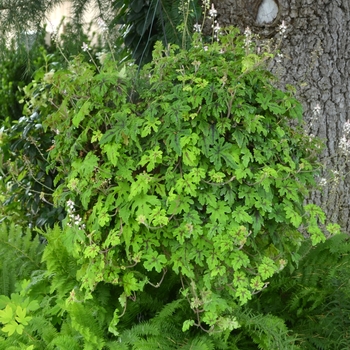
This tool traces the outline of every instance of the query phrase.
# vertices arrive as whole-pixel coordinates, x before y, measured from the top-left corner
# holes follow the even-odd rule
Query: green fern
[[[57,292],[59,298],[64,299],[67,295],[76,285],[76,278],[77,266],[76,261],[67,251],[62,240],[62,232],[58,225],[57,225],[46,234],[41,231],[41,232],[46,238],[48,243],[43,253],[42,260],[46,265],[47,269],[47,274],[51,279],[51,286],[50,293]]]
[[[348,235],[339,234],[314,248],[306,245],[302,247],[299,253],[302,257],[298,267],[293,271],[283,271],[277,276],[271,279],[271,286],[263,292],[257,302],[251,304],[264,312],[269,312],[284,319],[291,330],[298,335],[300,345],[302,349],[319,350],[341,350],[350,348],[350,239]]]
[[[41,257],[44,246],[40,243],[38,235],[33,237],[32,232],[28,229],[23,229],[22,227],[12,224],[8,226],[3,222],[0,226],[0,274],[1,278],[0,289],[0,294],[10,296],[15,290],[15,284],[25,278],[29,278],[32,272],[41,268]]]

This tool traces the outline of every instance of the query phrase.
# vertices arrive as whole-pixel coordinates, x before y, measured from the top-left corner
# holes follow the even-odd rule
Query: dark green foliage
[[[34,79],[40,79],[52,70],[64,67],[67,63],[64,59],[81,52],[82,42],[88,42],[87,34],[83,30],[81,25],[67,23],[64,32],[60,37],[58,45],[57,40],[48,45],[45,40],[45,30],[39,28],[29,49],[24,42],[16,40],[4,47],[0,55],[1,82],[0,91],[0,119],[2,123],[0,138],[0,146],[1,150],[0,159],[2,181],[8,185],[4,190],[4,198],[0,198],[3,204],[0,220],[11,218],[17,214],[30,225],[42,227],[46,225],[53,226],[54,223],[63,219],[63,208],[54,208],[52,196],[54,188],[53,180],[56,176],[56,170],[46,172],[48,152],[53,145],[54,132],[44,132],[42,123],[49,108],[42,106],[41,110],[32,109],[28,115],[26,108],[23,112],[23,98],[26,85],[31,84]],[[46,92],[33,86],[33,94],[37,95]],[[98,49],[97,45],[91,52],[93,56]]]
[[[184,1],[158,0],[131,0],[127,1],[121,0],[115,0],[112,5],[117,14],[111,25],[122,24],[125,30],[124,41],[126,47],[130,49],[133,57],[138,64],[143,64],[151,61],[153,48],[156,41],[162,41],[165,46],[169,43],[181,45],[182,44],[187,44],[192,30],[193,24],[198,21],[201,16],[201,10],[200,5],[197,0]],[[183,36],[179,30],[182,25],[182,29],[186,34],[186,39],[184,43]]]
[[[40,26],[45,15],[54,8],[57,4],[62,3],[62,0],[36,0],[32,1],[12,0],[2,0],[0,4],[0,11],[1,37],[7,37],[11,30],[19,35],[31,30],[36,29]]]
[[[285,270],[271,280],[269,289],[263,292],[258,300],[259,309],[270,312],[285,320],[289,328],[298,334],[300,347],[309,350],[331,350],[335,349],[344,350],[350,348],[350,339],[349,335],[350,323],[350,254],[350,244],[348,235],[339,234],[329,239],[325,242],[313,248],[309,245],[304,245],[299,252],[303,257],[295,271]]]
[[[40,263],[43,246],[40,242],[38,236],[32,237],[32,233],[29,229],[25,229],[13,223],[9,225],[2,223],[0,226],[0,294],[3,295],[10,296],[15,290],[16,283],[21,281],[22,279],[30,277],[33,271],[40,269],[41,265]]]

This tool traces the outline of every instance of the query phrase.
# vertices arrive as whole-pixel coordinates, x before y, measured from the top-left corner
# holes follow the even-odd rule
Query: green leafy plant
[[[55,182],[60,184],[54,194],[56,203],[67,206],[68,216],[64,223],[65,246],[79,264],[78,278],[88,300],[99,282],[109,283],[124,288],[119,298],[122,313],[128,302],[148,284],[158,286],[166,277],[168,269],[177,273],[182,286],[178,291],[187,299],[195,317],[185,322],[183,331],[194,325],[210,332],[230,330],[240,327],[234,311],[267,286],[267,280],[295,258],[293,252],[306,238],[297,230],[303,224],[314,245],[325,239],[317,224],[325,220],[323,213],[314,205],[303,206],[303,201],[314,181],[318,143],[303,133],[302,126],[290,127],[290,119],[302,120],[302,108],[291,93],[276,89],[271,82],[272,77],[263,67],[270,54],[257,55],[251,48],[248,53],[244,40],[232,28],[215,43],[205,45],[199,35],[195,36],[190,50],[181,50],[175,45],[164,48],[159,42],[155,47],[152,63],[144,67],[135,85],[136,67],[126,63],[118,67],[113,60],[95,68],[78,58],[64,71],[59,71],[42,83],[47,102],[58,108],[45,119],[45,127],[56,131],[55,146],[50,152],[52,163],[49,169],[59,170]],[[148,279],[151,270],[159,274],[158,282]],[[42,95],[33,106],[39,108],[44,103]],[[110,328],[117,324],[119,317],[117,311]]]
[[[29,289],[33,299],[48,302],[53,316],[66,315],[55,325],[49,315],[35,315],[24,329],[32,325],[37,316],[55,326],[65,340],[75,338],[84,347],[97,349],[119,345],[125,348],[158,344],[181,344],[180,331],[190,337],[183,345],[189,347],[204,343],[213,348],[237,347],[284,348],[292,349],[295,341],[282,318],[248,309],[246,303],[267,288],[271,278],[300,257],[294,252],[308,240],[314,245],[326,239],[319,226],[325,224],[325,216],[317,206],[302,204],[314,182],[320,143],[304,134],[301,107],[291,91],[281,91],[274,87],[273,76],[263,68],[271,53],[258,54],[234,28],[218,34],[220,40],[208,44],[196,33],[189,49],[184,50],[175,45],[156,44],[152,62],[141,69],[131,62],[118,63],[107,58],[98,66],[87,62],[82,55],[72,60],[66,68],[44,74],[24,89],[27,96],[26,113],[40,112],[45,131],[54,135],[54,144],[48,150],[50,163],[45,171],[55,171],[53,199],[56,205],[65,207],[66,217],[60,225],[41,233],[49,240],[43,256],[47,272],[40,277],[46,287],[38,294]],[[172,329],[169,324],[161,325],[171,312],[176,323]],[[15,330],[5,341],[22,336]],[[12,317],[19,306],[24,310],[25,304],[14,304]],[[337,227],[328,226],[329,233],[336,233]],[[54,299],[47,297],[54,292]]]
[[[55,170],[46,173],[48,151],[52,146],[53,132],[44,132],[42,125],[43,118],[49,110],[42,106],[40,110],[32,109],[23,111],[23,99],[25,86],[29,84],[35,96],[45,94],[45,90],[41,90],[33,81],[39,81],[46,73],[50,75],[51,69],[58,69],[64,67],[69,57],[78,53],[84,41],[89,42],[86,34],[83,30],[81,25],[67,23],[63,34],[53,40],[48,45],[45,28],[33,35],[30,50],[23,37],[14,39],[9,43],[2,42],[3,49],[0,55],[0,64],[2,75],[0,90],[0,118],[2,122],[2,127],[0,131],[0,150],[1,179],[4,183],[1,200],[2,206],[1,219],[11,221],[15,216],[17,221],[25,221],[31,225],[42,227],[47,224],[53,226],[56,221],[64,219],[63,208],[55,208],[52,201],[53,181],[56,175]],[[95,45],[90,54],[94,55],[101,47]],[[84,54],[89,57],[88,53]]]

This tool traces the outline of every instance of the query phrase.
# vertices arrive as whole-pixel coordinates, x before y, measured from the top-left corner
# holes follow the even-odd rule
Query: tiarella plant
[[[267,287],[270,279],[290,264],[298,261],[298,248],[309,239],[314,245],[326,239],[319,226],[325,222],[324,213],[314,205],[302,205],[314,181],[320,144],[303,132],[301,105],[294,99],[292,88],[285,92],[275,88],[273,78],[264,66],[273,55],[254,49],[252,34],[247,30],[243,37],[233,28],[224,31],[215,25],[215,39],[208,43],[197,32],[187,50],[172,45],[156,44],[151,63],[141,68],[130,62],[119,63],[105,54],[94,62],[86,44],[82,45],[88,57],[78,56],[65,69],[51,70],[52,66],[23,90],[27,97],[26,114],[38,113],[47,135],[54,135],[53,144],[45,145],[45,154],[49,153],[47,172],[55,173],[53,199],[56,205],[65,207],[66,219],[58,226],[41,233],[47,241],[41,262],[28,281],[17,284],[16,293],[2,298],[0,317],[4,336],[0,340],[0,348],[69,348],[70,344],[89,349],[121,349],[170,348],[233,349],[243,347],[251,341],[264,349],[293,348],[294,340],[281,318],[249,310],[246,303]],[[328,226],[330,234],[338,231],[337,226]],[[183,330],[189,338],[182,339]]]
[[[220,40],[213,43],[204,43],[200,35],[196,34],[189,49],[183,50],[174,45],[164,47],[159,42],[155,47],[152,62],[140,71],[131,63],[118,64],[112,60],[106,60],[102,66],[95,67],[79,57],[72,61],[67,69],[47,74],[41,83],[44,94],[30,101],[33,109],[49,103],[56,110],[47,116],[44,127],[55,132],[55,143],[50,152],[51,164],[48,169],[56,169],[59,173],[54,182],[59,185],[54,194],[56,204],[66,205],[68,215],[62,233],[65,247],[80,267],[77,274],[80,285],[75,295],[78,301],[90,299],[99,283],[106,283],[120,287],[119,302],[109,329],[116,334],[119,318],[147,285],[157,288],[174,272],[178,277],[178,297],[187,299],[189,307],[193,310],[193,317],[184,322],[183,331],[194,325],[208,332],[220,332],[241,326],[236,316],[239,308],[268,285],[268,279],[297,258],[294,252],[309,235],[314,245],[326,239],[318,225],[325,220],[323,212],[314,205],[302,205],[317,171],[316,158],[321,144],[303,133],[301,106],[290,91],[286,92],[274,88],[272,75],[263,67],[271,54],[256,54],[253,46],[233,28],[218,34]],[[25,90],[32,97],[32,88]]]

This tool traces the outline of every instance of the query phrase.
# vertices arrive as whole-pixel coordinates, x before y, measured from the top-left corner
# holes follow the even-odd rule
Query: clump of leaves
[[[80,285],[80,300],[92,298],[96,286],[101,282],[113,285],[119,290],[120,307],[115,310],[109,329],[112,333],[118,334],[116,325],[130,302],[149,284],[156,288],[166,281],[170,270],[178,275],[179,295],[187,299],[194,316],[183,323],[183,330],[196,326],[208,332],[230,331],[241,326],[236,311],[257,293],[266,288],[269,278],[284,268],[294,257],[293,252],[310,235],[313,245],[325,239],[317,224],[325,220],[322,210],[313,205],[303,206],[303,201],[314,181],[313,177],[317,167],[318,142],[304,134],[302,126],[302,108],[291,92],[284,92],[274,87],[271,74],[264,69],[264,63],[271,55],[254,53],[253,49],[248,50],[237,30],[231,28],[216,42],[207,45],[196,35],[189,50],[183,50],[173,44],[164,48],[160,42],[155,47],[152,62],[138,73],[136,65],[105,60],[104,66],[95,67],[78,57],[67,68],[45,77],[41,83],[46,94],[31,100],[32,108],[52,104],[54,111],[45,118],[44,128],[55,131],[55,146],[50,150],[51,168],[58,171],[54,184],[59,184],[54,194],[56,204],[67,205],[67,217],[63,224],[63,241],[68,253],[75,258],[79,267],[77,274]],[[302,224],[305,229],[305,236],[297,230]]]

